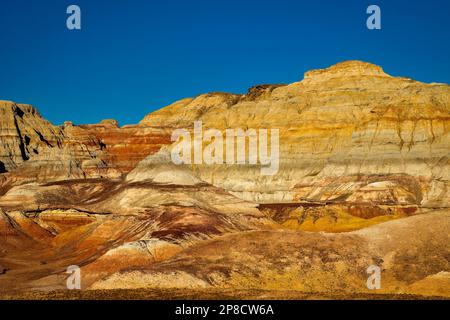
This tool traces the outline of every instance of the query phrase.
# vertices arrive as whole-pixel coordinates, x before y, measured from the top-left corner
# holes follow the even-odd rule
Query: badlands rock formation
[[[79,264],[82,271],[82,288],[92,290],[178,288],[185,290],[266,290],[270,292],[288,290],[321,294],[339,292],[349,296],[359,293],[413,294],[450,297],[450,227],[449,204],[450,87],[445,84],[425,84],[410,79],[390,76],[377,66],[359,61],[347,61],[326,69],[307,72],[302,81],[287,85],[264,85],[253,87],[244,95],[213,93],[182,100],[146,116],[139,124],[121,127],[112,119],[93,125],[75,125],[69,122],[56,126],[43,119],[33,107],[4,101],[0,105],[0,294],[21,294],[33,290],[65,290],[66,267]],[[175,129],[192,130],[194,121],[201,121],[205,129],[278,129],[280,134],[280,167],[276,175],[262,176],[259,165],[174,165],[169,154],[174,146],[170,136]],[[368,290],[366,269],[371,264],[383,269],[383,288],[376,292]]]
[[[82,125],[76,126],[70,121],[65,122],[63,126],[56,126],[43,119],[36,109],[28,105],[22,105],[7,101],[0,101],[0,171],[3,175],[0,181],[4,186],[11,184],[15,185],[33,182],[45,182],[72,179],[99,178],[117,178],[130,171],[142,160],[147,156],[159,150],[161,146],[170,143],[170,134],[162,129],[143,126],[127,126],[120,128],[115,120],[105,120],[95,125]]]
[[[8,178],[13,182],[20,180],[20,182],[60,180],[71,178],[99,177],[106,174],[110,170],[103,160],[103,149],[100,140],[69,128],[59,127],[53,125],[46,120],[32,107],[28,105],[22,105],[6,101],[0,101],[0,108],[1,117],[0,134],[1,145],[0,154],[0,165],[3,174],[14,170],[13,175],[7,174],[4,179]]]
[[[448,207],[449,163],[448,155],[450,86],[441,84],[425,84],[405,78],[398,78],[387,75],[380,67],[356,61],[348,61],[326,69],[307,72],[302,81],[284,86],[261,86],[250,89],[248,94],[241,96],[218,93],[202,95],[196,98],[182,100],[145,117],[141,123],[146,125],[191,128],[194,120],[201,120],[205,127],[221,129],[230,128],[276,128],[280,130],[280,170],[277,175],[261,177],[257,168],[239,166],[229,167],[219,166],[215,167],[207,166],[198,169],[202,179],[231,191],[237,196],[259,203],[271,203],[309,201],[325,203],[338,201],[389,204],[417,205],[435,207]]]

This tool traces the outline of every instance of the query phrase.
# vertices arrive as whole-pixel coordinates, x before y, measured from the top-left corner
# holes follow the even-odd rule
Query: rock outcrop
[[[432,207],[447,207],[449,203],[449,156],[450,86],[442,84],[425,84],[406,78],[390,77],[378,66],[357,61],[347,61],[326,69],[307,72],[302,81],[288,85],[265,88],[263,94],[255,94],[251,89],[247,95],[240,96],[227,94],[206,94],[193,99],[184,99],[145,117],[141,124],[192,129],[194,120],[201,120],[204,127],[222,130],[229,128],[280,129],[280,169],[275,176],[261,176],[258,168],[251,166],[195,166],[203,180],[221,187],[246,200],[262,203],[319,202],[323,203],[338,202],[381,204],[411,204]]]
[[[287,85],[264,85],[252,87],[247,94],[210,93],[182,100],[146,116],[139,124],[120,127],[116,120],[107,119],[98,124],[77,125],[67,120],[61,127],[44,120],[33,107],[0,100],[0,296],[12,292],[65,289],[68,265],[79,265],[82,270],[82,288],[91,290],[138,289],[227,290],[242,298],[249,289],[261,292],[306,292],[319,295],[338,293],[350,298],[357,294],[372,295],[366,286],[368,265],[378,265],[383,272],[383,293],[398,296],[409,294],[450,297],[449,279],[450,177],[449,163],[450,127],[450,86],[443,84],[425,84],[410,79],[390,76],[377,66],[359,61],[347,61],[326,69],[307,72],[302,81]],[[175,145],[171,135],[177,128],[193,132],[194,122],[203,123],[203,129],[217,129],[220,135],[228,129],[279,129],[279,170],[273,175],[261,175],[260,164],[175,164],[170,157]]]
[[[99,139],[94,136],[77,131],[76,127],[67,123],[64,127],[55,126],[46,120],[32,107],[28,105],[20,105],[6,101],[0,101],[0,108],[1,115],[0,122],[0,139],[2,143],[0,151],[0,165],[4,174],[3,184],[19,184],[31,182],[45,182],[58,180],[88,178],[107,176],[110,177],[119,175],[105,162],[104,147]]]
[[[127,126],[119,128],[117,121],[109,119],[94,125],[74,125],[71,121],[66,121],[63,126],[55,126],[46,120],[32,107],[28,105],[20,105],[6,101],[0,101],[0,138],[1,142],[0,157],[0,185],[19,185],[25,183],[59,181],[70,179],[101,178],[117,178],[128,173],[142,160],[149,155],[156,152],[164,145],[170,143],[170,134],[163,129],[144,126]]]
[[[1,173],[7,172],[16,168],[20,165],[34,156],[44,153],[50,149],[61,147],[64,137],[62,129],[53,125],[41,117],[37,110],[29,105],[17,104],[7,101],[0,101],[0,161]]]

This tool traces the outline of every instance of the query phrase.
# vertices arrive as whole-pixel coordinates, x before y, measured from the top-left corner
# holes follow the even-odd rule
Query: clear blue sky
[[[411,77],[421,81],[450,83],[450,0],[409,1],[405,0],[335,0],[239,0],[113,0],[0,0],[0,68],[0,98],[35,105],[45,117],[57,125],[69,119],[77,123],[95,123],[105,118],[115,118],[122,124],[136,123],[152,110],[158,109],[178,99],[212,91],[243,93],[252,85],[268,83],[288,83],[300,80],[306,70],[325,67],[344,60],[358,59],[379,64],[390,74]],[[71,4],[80,5],[82,12],[82,31],[69,31],[66,27],[66,7]],[[366,7],[371,4],[378,4],[382,11],[382,31],[371,31],[366,28]]]

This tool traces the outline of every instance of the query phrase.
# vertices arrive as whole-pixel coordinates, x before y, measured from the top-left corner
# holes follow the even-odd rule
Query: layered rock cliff
[[[202,95],[193,99],[184,99],[145,117],[141,123],[146,125],[192,129],[194,120],[201,120],[205,128],[225,129],[230,128],[280,129],[280,169],[275,176],[261,176],[256,166],[199,166],[195,168],[202,179],[230,191],[238,197],[259,203],[317,202],[322,203],[338,202],[413,205],[435,207],[447,207],[449,203],[449,154],[450,86],[443,84],[425,84],[409,79],[389,76],[378,66],[357,61],[347,61],[326,69],[307,72],[302,81],[284,86],[261,86],[253,88],[244,96],[219,93]]]
[[[341,293],[345,294],[366,293],[366,268],[374,263],[383,269],[383,293],[449,296],[449,235],[450,177],[449,170],[450,86],[443,84],[425,84],[410,79],[390,76],[377,66],[359,61],[347,61],[326,69],[307,72],[302,81],[287,85],[264,85],[253,87],[245,94],[212,93],[182,100],[146,116],[139,124],[120,127],[113,119],[92,125],[75,125],[69,122],[56,126],[43,119],[32,106],[0,101],[0,291],[65,289],[67,265],[81,265],[83,289],[159,288],[255,290]],[[259,164],[174,164],[170,156],[175,144],[170,137],[176,128],[193,131],[194,122],[202,122],[203,130],[216,129],[225,135],[226,129],[279,129],[279,170],[273,175],[262,175]]]
[[[0,101],[0,108],[1,115],[0,122],[0,138],[1,142],[0,157],[0,165],[4,174],[2,183],[23,183],[37,181],[45,182],[49,181],[79,178],[107,176],[112,171],[104,160],[105,156],[101,142],[94,136],[79,133],[64,127],[55,126],[46,120],[32,107],[28,105],[21,105],[6,101]]]
[[[89,125],[75,125],[69,121],[65,122],[63,126],[55,126],[43,118],[36,109],[28,105],[22,105],[7,101],[0,101],[0,185],[16,185],[33,182],[46,182],[70,179],[103,178],[118,178],[132,170],[139,162],[149,155],[156,152],[164,145],[170,143],[170,134],[163,129],[144,126],[131,125],[120,128],[115,120],[105,120],[99,124]]]

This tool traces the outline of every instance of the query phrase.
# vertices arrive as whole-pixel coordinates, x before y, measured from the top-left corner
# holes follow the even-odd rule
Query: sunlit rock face
[[[63,126],[55,126],[44,120],[33,107],[9,102],[1,102],[0,137],[2,144],[0,151],[0,170],[4,172],[15,171],[10,179],[46,181],[71,178],[100,177],[111,178],[126,175],[145,157],[172,143],[170,137],[175,128],[185,128],[192,131],[194,121],[201,121],[204,128],[227,129],[278,129],[280,133],[280,168],[274,176],[263,176],[258,165],[196,165],[194,169],[200,179],[225,189],[243,199],[259,203],[324,202],[338,202],[390,204],[412,204],[430,207],[446,207],[449,202],[449,161],[448,156],[450,112],[449,108],[450,86],[443,84],[425,84],[408,79],[389,76],[379,66],[357,61],[347,61],[326,69],[307,72],[302,81],[288,85],[263,85],[252,88],[244,95],[213,93],[181,100],[148,115],[138,125],[119,127],[115,120],[107,120],[95,125],[74,125],[68,122]]]
[[[3,181],[8,183],[45,182],[56,180],[73,179],[80,179],[90,177],[113,176],[118,174],[113,172],[105,162],[104,148],[99,140],[94,136],[80,132],[68,122],[65,126],[56,126],[45,120],[32,106],[16,104],[12,102],[2,101],[0,105],[1,116],[0,121],[0,139],[2,143],[0,149],[0,165],[4,174]]]
[[[241,290],[287,294],[298,292],[338,294],[348,298],[356,294],[374,294],[366,288],[367,266],[374,264],[383,268],[383,293],[397,295],[412,294],[449,297],[449,204],[450,86],[443,84],[427,84],[388,75],[377,65],[349,60],[326,69],[307,72],[302,81],[287,85],[262,85],[251,88],[247,94],[212,93],[181,100],[148,115],[139,124],[120,127],[116,120],[104,120],[98,124],[78,125],[68,121],[59,126],[48,123],[32,106],[0,101],[0,297],[6,293],[65,289],[68,265],[81,265],[83,289],[94,290],[175,288],[189,290],[230,290],[239,297],[247,297]],[[203,124],[203,130],[216,129],[223,134],[228,129],[279,130],[279,170],[273,175],[262,175],[260,165],[238,164],[175,164],[171,156],[177,142],[171,140],[175,129],[193,130],[195,122]]]
[[[144,126],[126,126],[120,129],[116,120],[105,120],[98,124],[90,125],[75,125],[69,121],[60,126],[55,126],[43,118],[36,109],[28,105],[22,105],[7,101],[0,101],[0,179],[0,184],[20,184],[34,182],[46,182],[70,179],[103,178],[118,178],[129,172],[142,160],[149,155],[157,151],[164,145],[170,143],[170,134],[163,129]]]
[[[12,170],[32,157],[44,152],[53,146],[57,147],[61,145],[64,137],[62,129],[54,126],[40,116],[36,109],[29,105],[17,104],[7,101],[0,101],[0,163],[3,173]]]
[[[99,140],[104,148],[105,158],[108,166],[117,170],[123,175],[133,170],[140,161],[160,150],[161,147],[171,143],[170,138],[170,131],[166,129],[158,127],[152,127],[144,125],[127,125],[120,128],[115,120],[103,120],[101,123],[92,125],[81,125],[76,127]]]
[[[433,207],[446,207],[449,203],[449,157],[450,86],[443,84],[425,84],[410,79],[388,76],[379,66],[357,61],[347,61],[326,69],[307,72],[302,81],[284,86],[260,86],[251,89],[248,94],[242,96],[219,93],[206,94],[193,99],[184,99],[145,117],[141,124],[174,127],[191,128],[194,120],[201,120],[206,128],[263,128],[280,130],[280,170],[274,176],[262,176],[259,169],[251,166],[198,166],[197,170],[202,179],[224,188],[239,197],[259,203],[297,202],[302,201],[324,202],[337,201],[388,204],[414,204]]]

